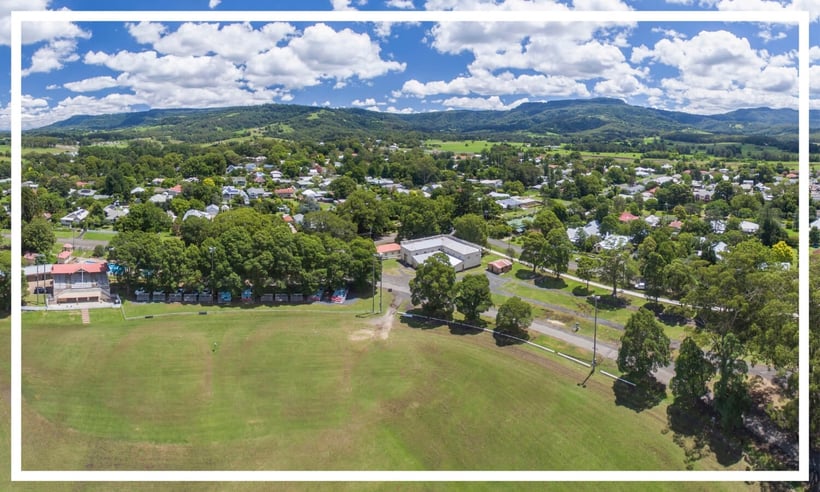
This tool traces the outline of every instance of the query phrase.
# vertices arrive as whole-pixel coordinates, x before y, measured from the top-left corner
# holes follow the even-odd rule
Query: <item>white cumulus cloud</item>
[[[63,87],[74,92],[92,92],[104,89],[116,87],[120,84],[115,79],[109,76],[100,76],[79,80],[81,81],[70,82],[63,84]]]
[[[73,39],[58,39],[50,41],[47,45],[36,50],[31,59],[31,65],[21,71],[24,77],[34,73],[46,73],[60,69],[67,63],[79,60],[79,57],[76,53],[77,42]]]
[[[523,103],[528,102],[528,98],[521,98],[509,104],[505,104],[498,96],[491,96],[486,98],[476,97],[453,97],[443,100],[441,104],[449,108],[480,110],[506,110],[511,109]]]
[[[773,56],[766,51],[753,48],[748,40],[724,30],[714,31],[703,31],[690,39],[661,39],[651,49],[643,46],[633,52],[632,61],[637,63],[648,59],[677,69],[677,76],[664,78],[660,85],[664,90],[666,102],[661,97],[655,97],[654,102],[663,105],[673,101],[675,108],[700,113],[715,113],[743,107],[767,106],[772,107],[796,107],[797,95],[797,70],[793,54]]]
[[[34,23],[24,23],[22,31],[22,44],[29,44],[61,38],[87,38],[91,35],[73,23],[63,22],[38,22]],[[48,10],[52,0],[3,0],[0,4],[0,45],[9,46],[11,41],[11,11],[25,11]]]

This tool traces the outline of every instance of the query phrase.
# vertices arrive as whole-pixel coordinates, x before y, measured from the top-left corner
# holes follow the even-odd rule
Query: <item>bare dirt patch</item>
[[[394,300],[386,312],[381,316],[370,321],[369,324],[375,327],[372,329],[361,329],[354,332],[349,335],[350,341],[377,340],[387,340],[392,329],[398,307],[398,301]]]
[[[374,330],[368,329],[362,329],[354,332],[349,335],[349,339],[352,341],[360,341],[372,339],[374,336]]]

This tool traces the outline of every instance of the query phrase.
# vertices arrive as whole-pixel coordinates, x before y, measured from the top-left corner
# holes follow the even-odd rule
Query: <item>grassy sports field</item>
[[[25,313],[23,317],[23,465],[25,469],[518,469],[683,469],[684,453],[666,432],[665,404],[639,413],[615,403],[611,381],[595,375],[585,389],[576,385],[587,375],[579,366],[517,347],[497,348],[489,335],[454,335],[446,328],[412,328],[397,318],[358,317],[365,306],[355,305],[338,312],[317,309],[277,310],[233,310],[207,315],[163,314],[165,306],[153,305],[155,317],[124,321],[118,310],[92,310],[90,324],[83,326],[78,312]],[[673,490],[746,490],[743,484],[677,484]],[[696,469],[724,469],[712,455],[695,463]],[[8,395],[8,363],[1,365],[3,397]],[[339,484],[320,484],[299,489],[336,490]],[[669,484],[644,484],[643,490],[669,490]],[[66,490],[111,490],[110,486],[90,485]],[[228,490],[264,490],[258,486],[234,484]],[[558,490],[579,490],[577,484],[556,484]],[[490,490],[487,485],[463,485],[456,488]],[[0,457],[7,463],[8,446],[1,445]],[[19,490],[56,490],[32,485]],[[3,349],[8,350],[8,336],[2,336]],[[5,426],[1,441],[9,442]]]

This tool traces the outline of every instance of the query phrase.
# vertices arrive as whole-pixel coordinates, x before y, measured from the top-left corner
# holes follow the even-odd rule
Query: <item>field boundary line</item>
[[[413,319],[418,318],[424,321],[435,321],[444,323],[449,326],[454,325],[471,328],[495,335],[503,336],[551,353],[555,354],[566,359],[588,368],[592,368],[591,364],[548,347],[517,337],[485,328],[456,321],[446,320],[412,313],[400,312],[398,314],[404,317]],[[636,384],[620,377],[599,369],[599,372],[609,377],[628,384],[635,388]]]
[[[165,317],[179,316],[206,315],[235,314],[246,312],[249,314],[254,313],[263,313],[263,311],[254,309],[241,310],[209,311],[211,310],[187,311],[168,313],[162,313],[127,316],[123,307],[122,311],[123,319],[129,321]],[[282,308],[284,309],[271,310],[267,312],[271,314],[280,313],[301,313],[324,314],[332,314],[336,315],[343,314],[350,314],[352,317],[362,313],[355,313],[335,312],[331,310],[308,310],[304,309]]]

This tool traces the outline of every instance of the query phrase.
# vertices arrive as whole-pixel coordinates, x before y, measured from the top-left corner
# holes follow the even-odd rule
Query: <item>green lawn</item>
[[[570,310],[572,314],[539,306],[533,306],[535,319],[554,320],[563,323],[566,331],[572,331],[575,323],[579,323],[581,333],[592,334],[594,326],[594,306],[588,302],[587,296],[595,294],[603,296],[609,296],[612,290],[592,287],[587,294],[585,283],[577,282],[563,277],[557,280],[550,273],[537,282],[530,278],[531,269],[516,262],[511,271],[502,275],[507,278],[520,280],[525,283],[511,282],[506,285],[505,290],[514,295],[527,299],[531,299]],[[599,305],[598,318],[624,325],[637,310],[646,303],[647,299],[619,294],[623,298],[628,300],[629,304],[624,308],[608,309],[603,304]],[[622,334],[621,330],[598,324],[598,335],[601,340],[611,343],[618,342]],[[681,341],[686,335],[683,326],[664,325],[665,333],[673,340]],[[584,295],[575,295],[576,291]]]
[[[24,468],[29,469],[466,469],[683,469],[683,452],[666,431],[665,404],[640,412],[615,404],[611,380],[595,375],[584,389],[576,385],[587,375],[583,368],[551,355],[515,346],[498,348],[490,335],[452,335],[446,327],[431,329],[412,328],[396,318],[386,339],[368,337],[375,320],[342,313],[311,313],[304,311],[245,310],[218,316],[173,316],[123,321],[118,310],[92,310],[90,325],[82,325],[78,312],[23,313]],[[711,455],[695,463],[695,469],[723,469]],[[742,469],[742,461],[729,466]]]
[[[425,141],[425,146],[429,148],[433,148],[438,150],[459,153],[480,153],[489,148],[502,142],[492,142],[484,140],[462,140],[446,141],[435,139],[430,139]],[[525,145],[521,142],[504,142],[510,145],[521,147]]]
[[[116,236],[117,232],[112,230],[113,231],[89,231],[83,234],[83,239],[89,240],[106,241],[110,241]]]

